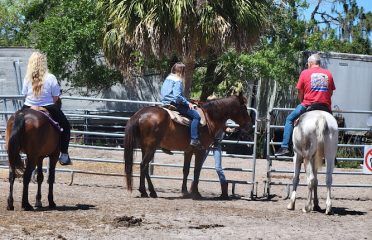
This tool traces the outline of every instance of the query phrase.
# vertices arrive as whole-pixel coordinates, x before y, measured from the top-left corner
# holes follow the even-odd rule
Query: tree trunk
[[[193,73],[195,65],[195,60],[190,58],[186,59],[184,59],[183,62],[185,65],[185,73],[184,90],[184,94],[186,98],[189,98],[190,96],[192,83]]]
[[[206,74],[204,78],[204,80],[202,84],[202,90],[200,98],[200,101],[206,101],[209,95],[213,94],[213,93],[215,89],[218,85],[215,81],[216,77],[216,75],[215,71],[217,67],[217,57],[214,55],[210,55],[208,58],[207,63],[207,67]]]

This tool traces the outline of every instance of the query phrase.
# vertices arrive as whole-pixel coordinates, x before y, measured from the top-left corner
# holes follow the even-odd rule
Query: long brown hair
[[[45,77],[48,72],[47,61],[47,59],[45,55],[39,52],[33,52],[30,57],[28,63],[27,69],[26,76],[27,81],[31,81],[32,85],[32,90],[33,94],[35,97],[39,97],[41,95],[41,91],[43,86]]]
[[[178,62],[174,64],[171,69],[171,73],[176,75],[182,79],[183,81],[185,77],[185,64],[182,63],[182,62]]]

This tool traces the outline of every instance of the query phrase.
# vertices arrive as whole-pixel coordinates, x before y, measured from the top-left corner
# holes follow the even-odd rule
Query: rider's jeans
[[[190,107],[183,105],[178,104],[180,105],[177,105],[177,108],[180,113],[189,117],[192,119],[191,126],[191,139],[196,140],[194,139],[199,139],[199,133],[198,129],[200,122],[201,118],[199,114],[196,110],[188,108]]]
[[[217,144],[216,142],[212,148],[214,157],[215,165],[215,169],[218,175],[220,183],[223,184],[227,182],[226,180],[222,166],[222,159],[221,142],[218,142]]]
[[[287,116],[283,135],[283,140],[281,146],[283,148],[287,148],[289,147],[289,143],[293,130],[294,121],[302,114],[304,113],[306,109],[307,108],[300,104]]]

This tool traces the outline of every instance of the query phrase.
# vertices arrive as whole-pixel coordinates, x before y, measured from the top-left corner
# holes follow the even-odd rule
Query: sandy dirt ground
[[[249,200],[251,185],[236,185],[235,195],[231,201],[222,201],[217,199],[220,193],[219,183],[200,182],[199,189],[204,198],[197,201],[182,198],[180,192],[181,182],[177,180],[152,179],[159,198],[139,198],[139,191],[127,192],[123,177],[75,174],[71,186],[71,173],[57,172],[54,195],[57,208],[52,210],[47,209],[47,183],[43,183],[43,208],[30,212],[21,211],[21,200],[22,182],[17,180],[15,186],[15,211],[6,211],[6,204],[8,192],[7,170],[0,170],[0,239],[190,239],[194,240],[199,239],[372,239],[372,188],[332,188],[334,215],[328,216],[321,212],[302,213],[301,208],[305,205],[306,187],[299,187],[296,211],[285,210],[289,200],[285,199],[286,191],[284,186],[272,186],[271,191],[272,197],[269,201],[263,197],[264,181],[266,177],[266,160],[257,160],[257,199]],[[58,165],[59,169],[85,169],[89,171],[123,173],[123,164],[96,163],[75,161],[73,166],[64,168]],[[72,156],[116,159],[121,160],[124,153],[113,151],[84,151],[72,148]],[[372,182],[372,176],[356,176],[334,175],[334,183],[356,183],[367,184]],[[250,160],[224,157],[223,161],[224,167],[233,167],[250,168]],[[156,157],[156,162],[182,164],[182,155],[171,156],[159,153]],[[181,169],[155,167],[154,173],[158,175],[181,176]],[[250,180],[251,173],[226,172],[227,179],[237,179]],[[202,170],[202,178],[217,179],[215,170]],[[30,203],[34,204],[37,184],[30,184]],[[289,174],[273,176],[273,180],[287,182],[292,178]],[[320,207],[325,209],[325,188],[320,188]],[[274,162],[273,166],[280,168],[291,168],[291,162]],[[204,165],[210,166],[214,164],[211,156]],[[134,186],[138,188],[138,178],[134,178]],[[304,183],[303,173],[300,181]],[[324,183],[322,178],[319,183]]]

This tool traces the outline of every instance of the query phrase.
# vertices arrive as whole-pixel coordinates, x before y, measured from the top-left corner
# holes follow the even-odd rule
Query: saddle
[[[52,125],[58,132],[62,132],[63,130],[63,129],[59,124],[59,123],[52,118],[49,112],[46,108],[39,106],[30,106],[30,109],[32,109],[41,113],[46,116],[49,121]]]
[[[307,105],[306,112],[316,110],[320,110],[325,111],[331,114],[332,114],[332,112],[328,107],[328,106],[322,103],[314,103],[312,104],[308,106]]]
[[[167,111],[170,116],[172,120],[178,123],[186,126],[190,126],[191,122],[192,121],[188,118],[180,114],[177,110],[177,108],[172,105],[167,105],[163,107],[162,108]],[[197,107],[196,108],[195,110],[198,111],[199,114],[201,118],[200,125],[201,126],[205,126],[206,124],[206,120],[205,115],[201,108]],[[169,107],[170,106],[172,107]]]
[[[312,111],[314,110],[318,110],[325,111],[331,114],[333,113],[331,112],[333,111],[329,110],[328,106],[322,103],[314,103],[306,107],[305,113],[306,112]],[[294,126],[297,126],[299,121],[299,118],[297,118],[294,122]]]

